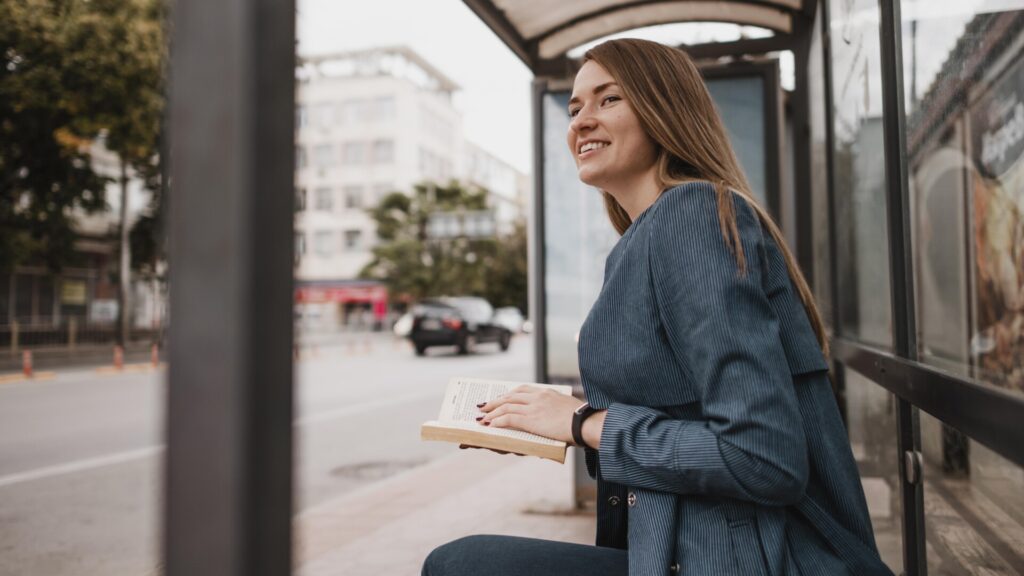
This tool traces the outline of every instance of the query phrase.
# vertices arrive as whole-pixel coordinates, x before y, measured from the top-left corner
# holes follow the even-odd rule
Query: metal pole
[[[171,284],[168,409],[164,551],[168,576],[256,576],[289,574],[291,567],[292,462],[292,246],[294,134],[295,3],[290,0],[225,1],[179,0],[173,6],[170,124],[172,185],[169,204]]]
[[[900,6],[896,0],[880,0],[880,42],[886,189],[894,349],[897,356],[913,360],[917,358],[915,300],[912,267],[912,246],[907,173]],[[907,575],[922,576],[927,574],[925,543],[923,488],[920,466],[920,442],[917,409],[906,399],[897,396],[897,439],[903,510],[903,537],[904,567]]]

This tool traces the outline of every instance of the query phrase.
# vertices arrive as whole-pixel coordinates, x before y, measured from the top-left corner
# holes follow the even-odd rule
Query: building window
[[[348,209],[359,209],[363,207],[363,186],[346,186],[344,189],[344,206]]]
[[[326,128],[334,124],[334,106],[331,104],[317,104],[312,106],[312,121],[317,127]]]
[[[357,250],[361,247],[362,241],[362,230],[346,230],[344,233],[344,246],[346,250]]]
[[[313,158],[315,166],[320,167],[326,167],[334,165],[334,149],[332,145],[328,144],[321,144],[314,147]]]
[[[373,142],[373,162],[377,164],[384,164],[393,162],[394,156],[394,144],[392,140],[377,140]]]
[[[308,114],[307,107],[303,105],[296,106],[296,117],[295,121],[296,125],[296,129],[301,129],[306,127],[308,122]]]
[[[374,121],[385,121],[392,120],[396,115],[396,111],[395,98],[392,96],[382,96],[374,99],[372,104]]]
[[[301,232],[295,232],[294,240],[295,238],[294,246],[295,258],[297,264],[305,254],[306,250],[305,235]]]
[[[296,168],[299,169],[307,167],[308,161],[306,150],[303,146],[296,146]]]
[[[364,142],[355,141],[353,142],[347,142],[343,144],[342,155],[342,164],[347,165],[360,165],[366,163],[367,159],[367,144]]]
[[[315,191],[315,209],[318,211],[324,211],[328,212],[333,211],[334,206],[332,189],[328,188],[317,188]]]
[[[333,254],[334,233],[330,231],[315,231],[313,240],[314,244],[314,252],[319,256],[327,257]]]
[[[298,212],[304,211],[306,208],[306,188],[300,187],[295,189],[295,211]]]
[[[348,100],[341,103],[339,106],[341,121],[346,124],[354,124],[360,122],[363,115],[363,111],[364,105],[362,100]]]

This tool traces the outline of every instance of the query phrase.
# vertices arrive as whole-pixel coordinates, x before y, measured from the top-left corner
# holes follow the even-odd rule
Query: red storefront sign
[[[350,303],[376,302],[387,303],[387,289],[382,286],[302,286],[295,289],[295,302],[300,303]]]

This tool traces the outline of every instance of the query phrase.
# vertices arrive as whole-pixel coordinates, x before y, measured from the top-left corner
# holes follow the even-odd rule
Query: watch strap
[[[582,427],[585,420],[597,411],[587,403],[584,403],[573,412],[571,430],[574,443],[578,446],[584,448],[592,448],[585,443],[582,434]]]

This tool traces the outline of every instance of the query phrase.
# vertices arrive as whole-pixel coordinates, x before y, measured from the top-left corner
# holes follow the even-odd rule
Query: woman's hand
[[[572,444],[571,426],[573,413],[583,402],[579,399],[569,395],[533,386],[522,385],[517,387],[505,395],[484,404],[480,408],[484,415],[479,421],[481,425],[525,431]]]

